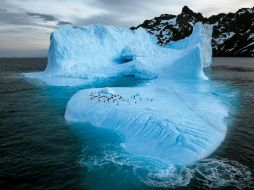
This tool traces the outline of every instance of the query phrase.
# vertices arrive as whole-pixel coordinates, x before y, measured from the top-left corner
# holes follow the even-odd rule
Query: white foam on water
[[[84,158],[79,161],[80,165],[87,168],[91,172],[96,171],[110,165],[122,168],[124,166],[128,166],[131,170],[133,176],[146,186],[157,188],[170,188],[185,187],[194,184],[195,188],[210,189],[224,188],[243,189],[252,187],[253,181],[251,171],[245,166],[236,161],[224,159],[225,158],[213,158],[201,160],[200,162],[186,166],[172,165],[168,165],[157,160],[143,157],[135,157],[124,152],[124,151],[106,150],[99,156],[91,156]]]
[[[135,174],[144,185],[152,187],[167,188],[171,188],[182,187],[187,186],[190,182],[192,178],[191,170],[189,168],[185,167],[176,167],[172,165],[164,169],[160,169],[148,170],[147,171],[142,173],[137,171],[136,170]]]
[[[253,179],[251,173],[251,171],[245,166],[236,161],[225,159],[216,159],[210,158],[212,159],[205,159],[196,164],[193,165],[192,174],[195,179],[196,180],[202,183],[206,188],[210,189],[226,187],[233,187],[239,189],[250,188],[253,183]]]

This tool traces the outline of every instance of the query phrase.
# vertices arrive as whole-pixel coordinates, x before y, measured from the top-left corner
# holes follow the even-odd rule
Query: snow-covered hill
[[[243,56],[254,57],[254,8],[243,8],[234,13],[222,14],[214,15],[208,18],[203,17],[201,13],[196,13],[191,10],[185,5],[182,10],[181,14],[178,15],[164,14],[151,20],[145,20],[144,23],[136,27],[132,27],[131,29],[144,28],[150,33],[156,36],[160,45],[165,45],[172,41],[176,41],[190,35],[193,29],[193,25],[198,22],[206,23],[207,24],[211,24],[214,26],[212,42],[213,52],[213,56]]]

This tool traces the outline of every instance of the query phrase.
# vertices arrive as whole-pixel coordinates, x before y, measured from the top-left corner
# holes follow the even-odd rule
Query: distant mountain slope
[[[164,14],[151,20],[145,20],[144,23],[136,27],[130,27],[134,30],[140,27],[144,28],[150,33],[158,37],[158,44],[165,45],[171,41],[175,41],[181,39],[188,36],[192,33],[194,23],[200,22],[208,24],[213,24],[214,28],[212,41],[213,53],[214,56],[241,56],[254,57],[254,8],[243,8],[239,10],[235,13],[231,13],[225,14],[223,13],[209,17],[210,18],[203,17],[201,13],[196,13],[191,10],[185,5],[182,10],[181,14],[178,15]]]

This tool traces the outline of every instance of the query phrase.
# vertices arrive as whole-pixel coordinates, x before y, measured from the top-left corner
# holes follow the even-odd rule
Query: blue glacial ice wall
[[[144,30],[140,29],[133,31],[127,28],[98,25],[92,25],[84,27],[80,27],[74,28],[70,26],[65,26],[53,32],[50,39],[51,43],[49,48],[48,63],[47,67],[44,72],[27,74],[27,76],[41,79],[51,85],[71,86],[85,83],[89,80],[120,76],[134,76],[140,78],[144,78],[151,79],[160,76],[160,78],[205,78],[203,71],[203,67],[211,64],[211,44],[210,46],[212,28],[206,25],[198,24],[194,27],[194,33],[189,37],[178,42],[174,42],[168,47],[162,47],[157,44],[155,37],[151,35]]]
[[[211,65],[212,63],[212,53],[211,38],[213,30],[212,31],[213,26],[211,25],[202,25],[202,27],[201,28],[199,23],[198,25],[197,25],[193,27],[193,34],[189,37],[185,37],[187,38],[174,42],[170,42],[167,46],[168,48],[179,49],[191,49],[195,47],[198,47],[200,51],[200,56],[201,62],[203,67],[207,67]]]
[[[82,90],[75,94],[68,102],[65,114],[66,121],[87,122],[97,127],[112,129],[124,135],[125,139],[123,145],[126,151],[133,154],[156,158],[168,164],[178,164],[183,165],[191,163],[208,156],[218,147],[225,137],[226,129],[224,119],[227,115],[227,110],[218,98],[213,96],[211,92],[211,86],[204,73],[203,68],[211,65],[211,42],[212,26],[196,24],[191,36],[177,42],[172,42],[167,47],[162,47],[156,44],[156,39],[145,31],[141,29],[133,31],[126,28],[97,25],[92,25],[85,27],[72,28],[71,26],[66,26],[52,33],[49,54],[48,66],[44,72],[31,74],[27,76],[41,79],[52,85],[78,85],[90,79],[97,81],[113,76],[126,77],[130,75],[139,78],[151,79],[147,85],[132,87],[94,88]]]

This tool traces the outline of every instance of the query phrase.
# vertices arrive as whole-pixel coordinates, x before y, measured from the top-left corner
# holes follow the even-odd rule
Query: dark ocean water
[[[87,88],[91,86],[75,87],[51,87],[39,82],[34,82],[23,77],[21,73],[44,70],[47,60],[40,58],[32,59],[0,59],[0,184],[0,189],[87,189],[106,190],[137,189],[169,189],[175,187],[179,189],[207,189],[211,188],[228,189],[253,189],[254,157],[254,58],[215,58],[213,67],[205,71],[212,81],[219,84],[218,88],[220,92],[215,92],[219,96],[223,95],[227,97],[231,110],[228,119],[228,131],[224,142],[209,158],[189,167],[172,169],[168,168],[159,170],[153,169],[159,167],[161,163],[145,163],[124,153],[120,148],[121,137],[112,131],[96,128],[87,124],[68,123],[64,119],[66,104],[70,97],[81,88]],[[110,79],[94,86],[122,86],[139,85],[143,81],[130,81],[115,79]],[[226,85],[228,90],[223,90]]]

